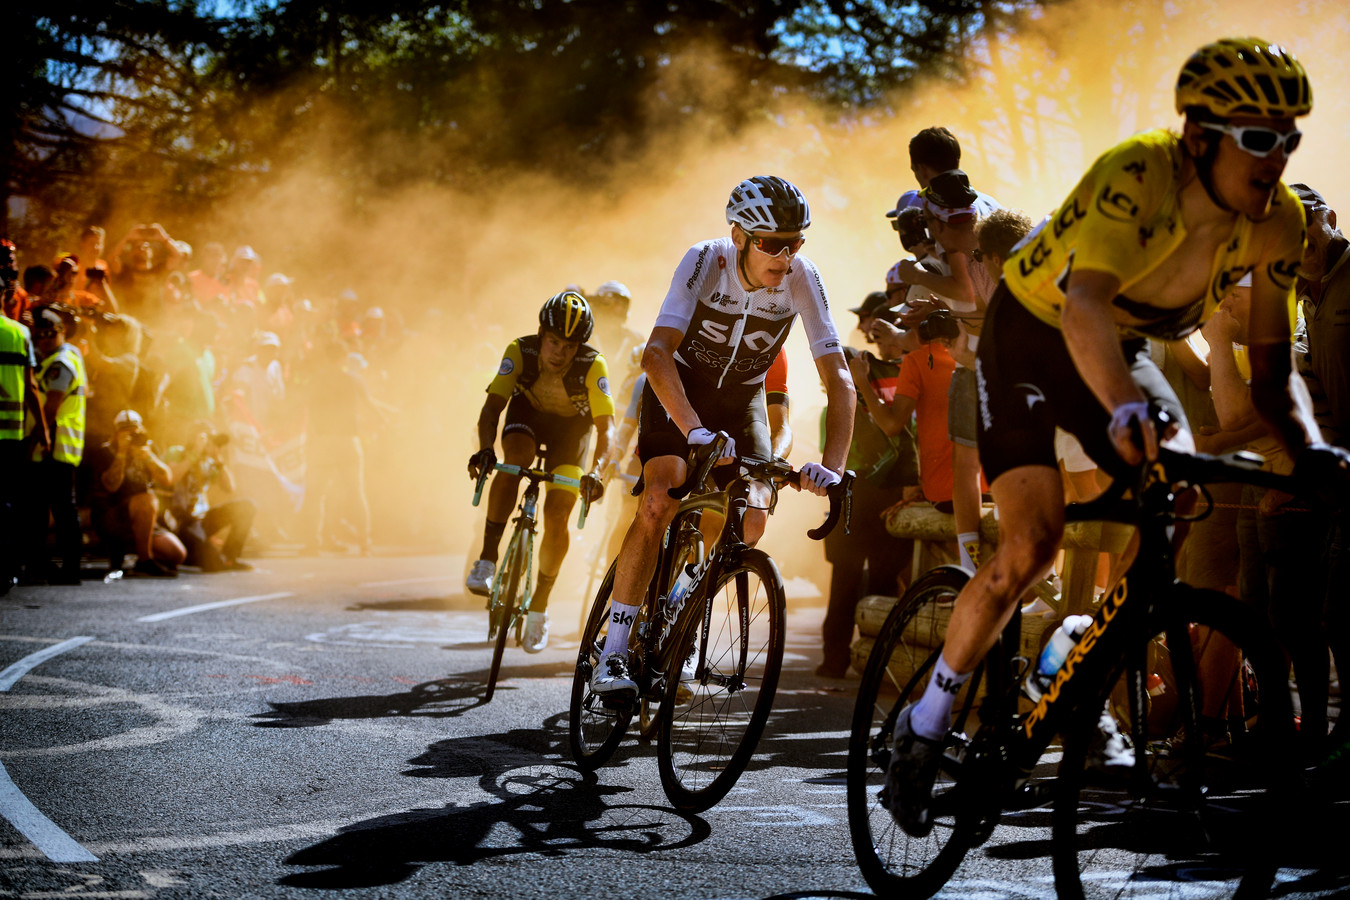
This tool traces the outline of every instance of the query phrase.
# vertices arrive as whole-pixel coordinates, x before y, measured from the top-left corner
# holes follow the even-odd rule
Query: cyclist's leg
[[[549,484],[545,488],[545,498],[543,506],[543,530],[538,563],[538,583],[531,601],[531,613],[544,613],[547,609],[550,594],[569,548],[570,540],[569,519],[580,490],[569,485]],[[577,479],[583,476],[582,464],[587,448],[591,422],[586,416],[561,417],[544,414],[540,416],[539,440],[545,447],[544,468],[552,474]]]
[[[668,490],[682,483],[688,466],[681,456],[663,455],[649,460],[644,466],[644,491],[639,500],[637,512],[625,535],[617,560],[611,608],[617,618],[612,619],[605,646],[605,653],[625,651],[627,646],[627,628],[641,603],[654,572],[664,533],[678,508],[678,502],[669,496]]]

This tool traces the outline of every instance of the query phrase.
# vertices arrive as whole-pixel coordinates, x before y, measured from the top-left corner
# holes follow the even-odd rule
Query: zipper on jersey
[[[750,295],[746,294],[742,315],[732,330],[728,344],[731,348],[731,354],[719,377],[718,388],[722,388],[725,377],[731,366],[735,362],[740,340],[743,335],[751,304]]]

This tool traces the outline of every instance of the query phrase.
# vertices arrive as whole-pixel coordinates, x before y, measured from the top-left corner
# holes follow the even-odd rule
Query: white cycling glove
[[[800,473],[802,477],[808,479],[811,483],[820,488],[827,488],[838,483],[842,480],[840,474],[818,463],[811,462],[801,466]]]
[[[718,434],[704,427],[700,426],[690,431],[687,436],[687,443],[692,447],[705,445],[711,443]],[[728,437],[719,459],[734,459],[736,455],[734,438]]]

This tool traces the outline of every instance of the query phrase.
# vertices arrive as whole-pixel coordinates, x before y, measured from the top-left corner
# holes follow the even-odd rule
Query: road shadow
[[[415,768],[403,774],[414,777],[449,778],[475,776],[489,800],[374,818],[342,829],[337,835],[292,854],[284,863],[310,869],[277,879],[280,885],[321,890],[334,890],[391,885],[405,880],[429,863],[446,863],[462,867],[523,854],[561,856],[600,849],[644,853],[674,850],[698,844],[711,836],[711,826],[700,817],[657,806],[621,802],[631,788],[603,785],[591,774],[559,761],[560,752],[566,753],[566,717],[560,714],[537,726],[497,734],[469,736],[437,742],[410,762]]]
[[[483,669],[418,684],[405,691],[383,694],[317,698],[287,703],[269,702],[271,709],[252,715],[254,727],[273,728],[293,728],[322,726],[337,720],[390,718],[416,716],[439,718],[455,717],[484,705],[488,669]],[[504,668],[495,690],[499,693],[517,690],[520,686],[511,682],[512,678],[530,679],[558,677],[573,672],[573,664],[567,660],[524,667]]]

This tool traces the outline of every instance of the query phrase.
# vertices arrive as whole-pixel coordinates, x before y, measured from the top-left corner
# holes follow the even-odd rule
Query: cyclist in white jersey
[[[719,430],[731,435],[723,455],[772,456],[762,395],[764,379],[797,316],[803,319],[812,354],[827,392],[828,413],[822,462],[803,465],[803,488],[821,495],[841,478],[851,439],[855,392],[819,274],[813,262],[798,254],[811,219],[807,202],[795,185],[775,176],[756,176],[740,183],[732,192],[725,213],[732,234],[691,246],[678,266],[643,355],[642,367],[648,378],[639,414],[638,454],[643,464],[644,493],[617,560],[609,626],[604,651],[592,679],[592,690],[603,695],[636,694],[637,687],[627,672],[628,631],[653,573],[663,535],[679,506],[667,490],[684,482],[689,448],[710,442]],[[746,540],[753,543],[765,529],[767,488],[757,485],[744,521]]]

